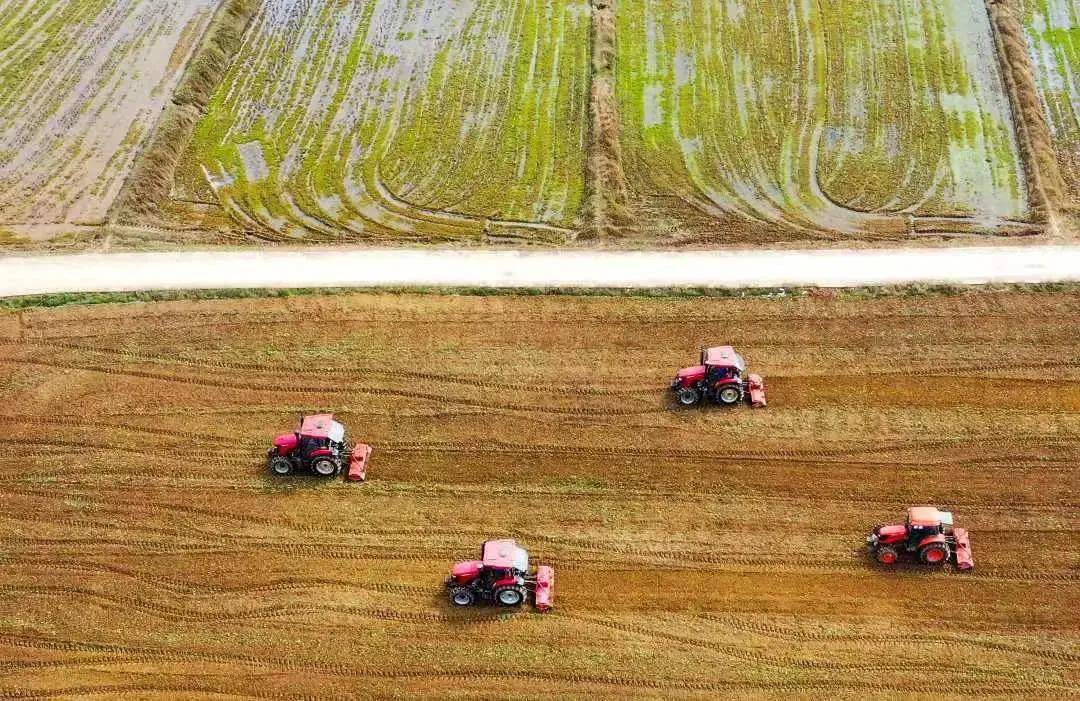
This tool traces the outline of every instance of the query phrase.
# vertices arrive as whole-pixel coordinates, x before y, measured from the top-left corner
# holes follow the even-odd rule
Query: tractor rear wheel
[[[887,565],[893,565],[898,561],[899,557],[898,551],[894,548],[890,546],[880,546],[875,553],[875,558],[879,563]]]
[[[676,394],[676,398],[679,404],[683,406],[692,406],[698,403],[700,399],[700,394],[696,389],[690,388],[680,388]]]
[[[292,473],[293,469],[293,462],[286,457],[278,455],[271,458],[269,462],[269,469],[274,475],[281,476],[286,476]]]
[[[337,471],[337,466],[335,462],[328,458],[319,458],[312,462],[312,470],[318,475],[322,477],[332,477]]]
[[[948,562],[949,558],[949,550],[947,544],[938,542],[928,545],[920,551],[919,555],[920,559],[924,564],[935,565],[942,565]]]
[[[726,405],[733,405],[739,402],[742,396],[742,394],[739,388],[731,384],[720,389],[717,394],[717,398],[720,403]]]
[[[510,607],[519,605],[524,601],[526,594],[522,588],[514,586],[501,587],[495,591],[495,599],[500,605]]]
[[[452,604],[456,606],[471,606],[475,601],[475,594],[471,589],[464,587],[454,587],[450,593],[450,599]]]

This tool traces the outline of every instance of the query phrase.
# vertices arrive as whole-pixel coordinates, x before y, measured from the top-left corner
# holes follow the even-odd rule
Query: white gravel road
[[[455,286],[528,287],[705,287],[724,288],[805,286],[838,287],[922,283],[982,284],[1080,281],[1080,245],[848,250],[644,251],[506,251],[328,248],[170,252],[140,252],[0,257],[0,297],[45,293],[220,288]]]

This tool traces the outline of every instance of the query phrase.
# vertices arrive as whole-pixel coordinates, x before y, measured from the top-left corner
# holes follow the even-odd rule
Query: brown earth
[[[361,295],[80,307],[0,316],[0,485],[0,697],[263,698],[621,698],[993,696],[1064,697],[1080,693],[1077,458],[1080,447],[1080,294],[971,293],[953,297],[709,300]],[[517,536],[539,562],[557,567],[555,613],[450,610],[441,583],[452,560],[472,556],[482,538]],[[303,409],[334,409],[357,438],[376,445],[368,484],[270,479],[263,470],[264,448]],[[883,570],[868,561],[860,546],[865,533],[915,501],[945,505],[973,532],[974,573]],[[768,380],[770,408],[675,410],[664,391],[676,367],[692,362],[699,344],[732,341]]]

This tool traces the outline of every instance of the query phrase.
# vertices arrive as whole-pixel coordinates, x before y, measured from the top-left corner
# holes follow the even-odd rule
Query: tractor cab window
[[[727,366],[711,366],[708,371],[708,377],[711,382],[736,377],[737,373],[735,368]]]
[[[909,549],[915,549],[923,538],[934,533],[936,531],[931,526],[911,525],[908,530],[908,540],[907,545]]]
[[[328,446],[328,439],[308,436],[301,436],[300,443],[301,454],[307,456],[314,451]]]

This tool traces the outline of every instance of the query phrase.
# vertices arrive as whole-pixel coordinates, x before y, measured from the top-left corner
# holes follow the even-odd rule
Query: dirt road
[[[704,698],[778,695],[1066,698],[1080,693],[1077,472],[1080,455],[1080,294],[979,294],[881,299],[662,300],[363,295],[77,307],[0,316],[0,695],[299,698]],[[451,610],[440,586],[452,560],[472,556],[483,537],[512,535],[557,569],[557,610],[550,615]],[[306,409],[334,409],[357,438],[375,444],[369,484],[269,479],[262,463],[267,442]],[[976,570],[970,574],[878,569],[861,550],[867,529],[924,500],[947,506],[972,533]],[[769,383],[770,408],[678,411],[664,391],[676,367],[692,362],[701,343],[732,341]]]
[[[833,287],[919,283],[1023,283],[1080,281],[1080,245],[857,250],[792,250],[647,252],[422,250],[408,249],[356,249],[350,248],[86,254],[42,256],[15,256],[0,258],[0,296],[63,292],[126,291],[155,289],[420,286],[577,287],[737,287],[812,286]]]

